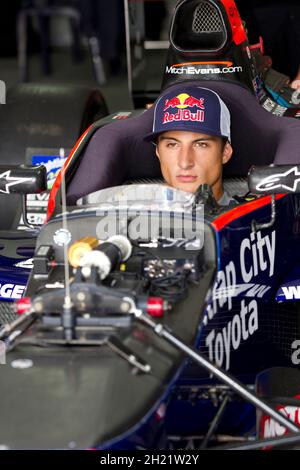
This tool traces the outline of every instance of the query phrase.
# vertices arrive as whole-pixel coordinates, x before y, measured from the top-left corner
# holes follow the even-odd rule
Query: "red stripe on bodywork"
[[[232,32],[233,40],[236,45],[240,44],[247,40],[246,32],[244,27],[238,10],[234,1],[235,0],[221,0],[223,5],[226,10],[230,24]]]
[[[260,208],[265,206],[271,202],[271,196],[265,196],[237,207],[223,214],[213,221],[212,224],[217,231],[219,231],[227,225],[233,221],[250,213]],[[280,199],[287,194],[276,194],[276,200]]]
[[[81,135],[81,136],[77,141],[71,152],[58,175],[56,179],[50,192],[49,200],[48,204],[47,217],[46,222],[48,221],[52,214],[55,208],[56,196],[60,186],[61,186],[62,177],[65,173],[71,161],[74,154],[79,146],[81,142],[89,131],[91,129],[92,125]]]

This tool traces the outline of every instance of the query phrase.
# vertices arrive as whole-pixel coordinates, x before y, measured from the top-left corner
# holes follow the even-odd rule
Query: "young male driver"
[[[223,165],[230,161],[233,151],[230,141],[230,114],[228,109],[217,93],[205,88],[190,85],[181,87],[179,93],[169,92],[163,94],[155,104],[153,127],[151,134],[145,135],[145,140],[154,142],[156,146],[156,154],[160,161],[161,171],[166,183],[175,188],[194,193],[200,185],[206,183],[210,185],[216,200],[221,205],[228,205],[232,198],[223,190],[222,175]]]

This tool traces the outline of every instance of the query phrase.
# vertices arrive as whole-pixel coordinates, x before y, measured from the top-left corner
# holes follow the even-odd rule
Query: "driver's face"
[[[210,185],[217,200],[223,195],[222,180],[222,165],[228,161],[232,154],[232,146],[228,143],[224,146],[221,137],[213,137],[205,134],[183,131],[170,131],[162,134],[158,137],[157,149],[156,152],[160,162],[162,174],[167,184],[173,187],[189,192],[195,192],[199,185],[205,183]]]

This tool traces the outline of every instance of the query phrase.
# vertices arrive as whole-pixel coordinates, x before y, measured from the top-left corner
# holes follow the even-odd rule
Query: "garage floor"
[[[93,73],[93,67],[88,53],[85,52],[83,61],[78,63],[73,63],[69,50],[62,50],[51,53],[53,74],[47,76],[43,74],[40,56],[37,54],[30,56],[29,68],[30,80],[32,82],[46,83],[48,82],[52,84],[64,82],[78,84],[97,85]],[[124,64],[122,74],[108,78],[107,84],[101,87],[104,96],[107,102],[110,112],[114,112],[117,110],[126,110],[132,108],[131,100],[128,93],[126,68]],[[0,79],[4,81],[7,89],[15,84],[19,83],[18,63],[16,58],[0,58]],[[123,61],[125,65],[125,56]]]

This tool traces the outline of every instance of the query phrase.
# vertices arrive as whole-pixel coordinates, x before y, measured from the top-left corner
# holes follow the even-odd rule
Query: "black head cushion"
[[[148,178],[152,178],[161,177],[160,167],[159,162],[155,154],[155,146],[151,143],[143,142],[144,135],[150,132],[152,128],[153,114],[153,109],[149,109],[140,115],[124,120],[116,121],[101,128],[95,132],[88,145],[79,167],[68,186],[67,193],[69,204],[73,204],[77,199],[85,195],[106,187],[119,185],[128,180],[141,177]]]
[[[155,154],[155,147],[152,143],[144,142],[142,137],[152,131],[153,107],[140,115],[124,120],[116,121],[99,129],[90,140],[78,169],[68,187],[68,203],[72,204],[80,197],[106,187],[119,185],[130,179],[139,178],[154,178],[161,177],[159,162]],[[227,105],[231,114],[231,122],[232,144],[234,151],[233,157],[224,167],[224,177],[246,176],[248,169],[252,165],[300,163],[300,123],[296,119],[273,116],[261,107],[257,100],[246,88],[231,83],[213,82],[209,82],[209,88],[217,92]],[[196,85],[208,88],[208,82],[199,81]],[[181,85],[172,85],[175,93],[180,90]]]

